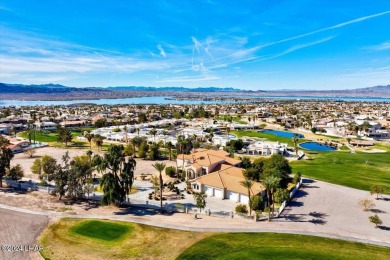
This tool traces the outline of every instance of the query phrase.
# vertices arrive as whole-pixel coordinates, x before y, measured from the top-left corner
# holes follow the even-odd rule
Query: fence
[[[301,179],[296,185],[292,191],[290,193],[290,198],[282,203],[282,204],[278,210],[277,216],[275,217],[279,217],[279,216],[283,211],[285,207],[286,207],[288,203],[293,197],[298,190],[302,184],[302,177]]]
[[[170,203],[166,201],[163,201],[162,205],[164,210],[168,211],[186,213],[198,213],[198,209],[193,206],[194,205],[188,204],[174,203]],[[125,204],[134,206],[139,207],[153,209],[160,209],[160,201],[158,200],[146,200],[130,198]]]
[[[49,193],[55,189],[55,187],[49,186],[42,186],[37,184],[37,183],[30,181],[25,181],[27,182],[21,181],[17,181],[6,179],[5,180],[5,181],[9,187],[10,187],[27,190],[36,191],[48,192]]]
[[[226,217],[224,218],[228,217],[232,218],[234,216],[233,213],[234,212],[228,211],[212,211],[209,209],[208,208],[205,212],[206,215],[220,217]]]

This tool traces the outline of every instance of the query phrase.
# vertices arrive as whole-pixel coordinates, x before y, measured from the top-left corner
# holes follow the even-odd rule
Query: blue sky
[[[390,0],[305,0],[213,1],[179,0],[175,1],[149,0],[74,1],[70,0],[1,0],[0,5],[0,82],[29,84],[56,83],[77,87],[138,85],[145,86],[183,86],[187,87],[214,86],[257,90],[294,89],[343,89],[365,87],[390,83]]]

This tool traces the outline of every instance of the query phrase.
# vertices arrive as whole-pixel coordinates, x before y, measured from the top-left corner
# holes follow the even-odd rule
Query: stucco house
[[[204,192],[209,197],[213,197],[230,200],[236,202],[247,204],[249,200],[248,191],[241,183],[245,179],[243,173],[243,169],[223,164],[219,170],[206,175],[201,176],[197,178],[191,182],[191,186],[194,191],[200,192]],[[251,196],[256,195],[265,196],[265,188],[263,184],[259,182],[255,182],[250,190]]]
[[[187,179],[194,179],[207,174],[217,171],[221,169],[221,165],[238,166],[241,164],[241,161],[230,157],[228,152],[222,150],[202,149],[196,149],[190,155],[182,154],[177,155],[177,163],[178,169],[183,170],[183,166],[184,164],[184,169],[187,173]]]

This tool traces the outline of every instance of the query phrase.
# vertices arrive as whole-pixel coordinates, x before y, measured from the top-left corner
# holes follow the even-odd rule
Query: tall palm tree
[[[88,133],[88,132],[84,134],[84,136],[88,141],[90,145],[90,150],[92,150],[91,146],[92,140],[94,137],[94,135],[90,133]]]
[[[152,135],[153,135],[153,143],[155,143],[155,137],[157,133],[157,130],[153,128],[154,129],[150,130],[149,134]]]
[[[128,129],[127,125],[124,125],[124,127],[122,129],[124,133],[125,137],[125,141],[127,145],[128,142],[127,129]]]
[[[162,171],[165,169],[166,165],[165,163],[156,163],[151,165],[159,172],[160,188],[160,211],[162,214],[162,200],[163,184]]]
[[[133,146],[134,156],[135,158],[136,154],[136,146],[138,145],[138,141],[137,138],[132,138],[131,141],[130,141]]]
[[[177,144],[179,145],[182,155],[182,174],[184,171],[184,163],[185,165],[184,158],[185,160],[184,155],[184,151],[185,141],[183,137],[181,136],[179,136],[177,140]]]
[[[226,130],[228,139],[228,143],[230,143],[230,138],[229,134],[231,130],[230,127],[226,127]]]
[[[97,134],[97,136],[96,134],[93,138],[93,140],[98,148],[98,150],[99,152],[103,144],[103,137]]]
[[[172,141],[171,143],[170,141],[166,143],[166,148],[168,149],[169,157],[170,162],[172,159],[172,148],[174,147],[172,143]]]
[[[294,143],[295,157],[298,157],[298,145],[297,147],[298,138],[296,134],[295,133],[292,139],[293,145]]]
[[[269,210],[268,221],[270,221],[271,207],[270,207],[274,192],[279,185],[280,179],[274,176],[270,176],[265,179],[264,179],[263,183],[266,188],[267,192],[267,196],[268,206]]]
[[[240,183],[243,187],[247,188],[248,196],[248,203],[250,214],[251,217],[251,209],[252,211],[250,202],[251,196],[251,189],[254,184],[254,182],[248,179],[246,179],[240,182]]]

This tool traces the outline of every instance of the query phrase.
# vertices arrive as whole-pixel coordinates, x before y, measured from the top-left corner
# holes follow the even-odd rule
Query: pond
[[[304,149],[310,150],[321,151],[335,151],[336,149],[336,148],[323,144],[316,142],[304,142],[306,143],[301,143],[299,146]]]
[[[271,134],[281,137],[289,138],[293,138],[295,134],[296,136],[297,134],[297,138],[303,138],[305,137],[301,134],[291,132],[275,130],[262,130],[258,132],[262,133]]]

